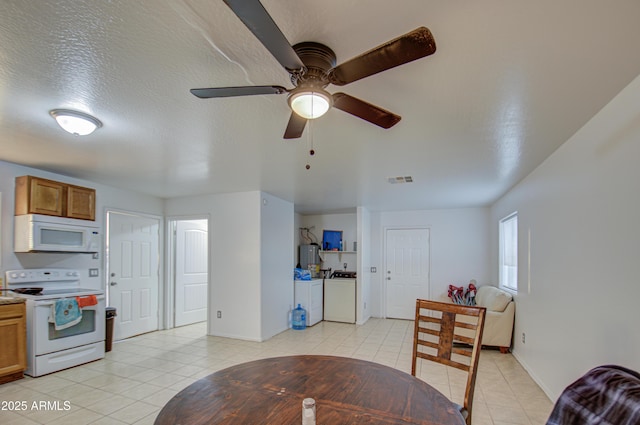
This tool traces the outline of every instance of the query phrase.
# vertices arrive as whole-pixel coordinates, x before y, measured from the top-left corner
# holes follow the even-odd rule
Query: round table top
[[[381,424],[464,425],[465,421],[455,405],[433,387],[407,373],[376,363],[350,358],[330,356],[302,355],[262,359],[241,364],[219,371],[197,381],[173,397],[161,411],[155,421],[156,425],[199,424],[227,424],[231,425],[262,424],[300,424],[302,420],[302,399],[315,398],[317,423],[326,425],[363,423],[370,424]]]

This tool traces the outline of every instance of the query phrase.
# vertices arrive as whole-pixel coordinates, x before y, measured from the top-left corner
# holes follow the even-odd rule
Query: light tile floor
[[[345,356],[369,360],[410,372],[413,322],[400,320],[371,319],[363,326],[327,322],[322,322],[304,331],[288,330],[262,343],[207,336],[204,323],[163,331],[158,331],[115,343],[105,359],[38,378],[29,377],[0,386],[0,424],[66,424],[152,424],[161,408],[179,391],[202,377],[232,365],[260,358],[298,354],[321,354]],[[473,425],[544,424],[553,406],[551,402],[511,354],[504,354],[491,350],[482,350],[474,401]],[[455,402],[462,404],[465,381],[464,372],[426,362],[421,365],[419,376]]]

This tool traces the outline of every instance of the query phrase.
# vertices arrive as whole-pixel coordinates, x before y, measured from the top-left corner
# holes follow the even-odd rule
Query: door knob
[[[113,286],[117,285],[117,282],[112,281],[111,283],[110,281],[110,285]]]

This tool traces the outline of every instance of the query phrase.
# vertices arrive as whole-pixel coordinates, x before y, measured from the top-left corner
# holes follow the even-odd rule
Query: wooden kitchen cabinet
[[[89,220],[95,220],[95,189],[87,188],[68,184],[32,176],[21,176],[16,178],[15,193],[15,215],[38,214]]]
[[[64,184],[62,183],[30,176],[21,176],[16,178],[15,195],[15,215],[32,214],[40,214],[58,216],[63,216],[63,205],[65,202]]]
[[[24,300],[14,299],[15,301],[8,300],[4,297],[0,303],[0,384],[22,378],[27,365],[26,350],[26,313]]]
[[[95,220],[95,189],[86,188],[72,185],[68,185],[67,191],[66,212],[66,217],[89,220]]]

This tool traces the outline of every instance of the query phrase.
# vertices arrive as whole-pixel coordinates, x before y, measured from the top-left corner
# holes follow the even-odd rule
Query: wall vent
[[[410,176],[400,176],[396,177],[388,177],[388,182],[391,184],[410,183],[413,182],[413,178]]]

